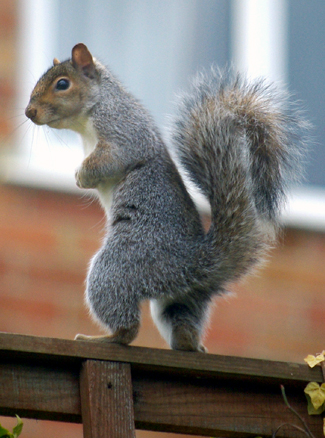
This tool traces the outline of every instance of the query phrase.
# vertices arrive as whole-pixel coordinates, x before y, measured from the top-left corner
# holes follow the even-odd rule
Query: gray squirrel
[[[306,124],[293,111],[289,112],[273,87],[259,80],[252,83],[233,73],[220,74],[213,70],[199,74],[194,81],[189,92],[181,97],[172,132],[172,145],[178,159],[190,178],[208,199],[211,207],[211,227],[205,231],[198,211],[184,183],[179,170],[147,110],[125,89],[112,73],[92,56],[85,45],[80,43],[73,47],[71,58],[63,62],[54,59],[53,66],[40,78],[32,92],[25,114],[35,124],[76,131],[81,135],[86,156],[76,174],[76,184],[82,188],[96,188],[101,202],[107,213],[107,234],[102,247],[91,261],[87,279],[86,301],[95,320],[111,334],[106,336],[77,335],[75,339],[128,344],[136,338],[140,324],[140,304],[149,299],[152,316],[161,334],[174,350],[205,351],[202,340],[211,302],[214,296],[224,293],[230,283],[246,275],[261,261],[275,237],[279,221],[279,210],[285,199],[288,184],[299,172],[299,152],[303,137],[298,136]]]

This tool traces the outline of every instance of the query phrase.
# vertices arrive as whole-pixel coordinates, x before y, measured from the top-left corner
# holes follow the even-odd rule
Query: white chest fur
[[[94,127],[91,119],[87,119],[85,123],[83,125],[83,129],[81,133],[80,131],[80,134],[82,138],[83,148],[85,157],[86,157],[91,154],[94,150],[98,141],[97,133]]]
[[[98,141],[97,133],[94,127],[91,119],[87,119],[87,121],[83,123],[83,128],[82,132],[79,131],[80,135],[81,135],[84,153],[85,158],[89,156],[95,149]],[[106,212],[107,215],[109,215],[109,211],[112,203],[112,193],[114,185],[114,182],[108,179],[108,181],[100,184],[97,188],[98,195],[101,203]]]

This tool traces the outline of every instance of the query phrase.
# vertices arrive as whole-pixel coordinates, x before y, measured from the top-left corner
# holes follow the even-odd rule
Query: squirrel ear
[[[83,71],[84,75],[92,79],[96,76],[95,67],[94,63],[93,58],[87,47],[83,43],[79,43],[73,47],[72,52],[72,63],[75,68]]]
[[[60,64],[60,61],[56,58],[54,58],[53,61],[53,66]]]

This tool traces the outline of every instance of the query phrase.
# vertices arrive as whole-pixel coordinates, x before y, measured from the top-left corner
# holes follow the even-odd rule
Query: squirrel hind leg
[[[151,313],[153,320],[162,336],[173,350],[207,352],[206,348],[202,345],[201,340],[206,318],[209,301],[199,302],[188,300],[189,302],[167,299],[155,299],[150,302]]]

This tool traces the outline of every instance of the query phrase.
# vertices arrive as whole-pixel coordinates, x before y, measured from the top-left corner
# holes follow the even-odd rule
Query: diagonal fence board
[[[95,362],[103,371],[99,372],[101,376],[117,363],[131,367],[135,423],[138,429],[169,431],[207,436],[239,437],[260,435],[269,436],[282,423],[294,423],[298,421],[284,405],[278,385],[285,382],[288,399],[307,421],[316,438],[322,436],[322,418],[318,416],[308,417],[303,389],[308,381],[322,381],[321,369],[310,370],[306,365],[292,364],[199,354],[147,349],[135,347],[107,346],[104,351],[101,347],[80,342],[0,334],[0,414],[72,422],[81,422],[81,406],[79,386],[79,371]],[[282,429],[278,436],[302,437],[302,434],[292,429]],[[93,384],[98,388],[100,377],[95,375]],[[101,404],[109,403],[106,394]],[[119,396],[127,400],[127,391]],[[252,373],[257,369],[257,377]]]

